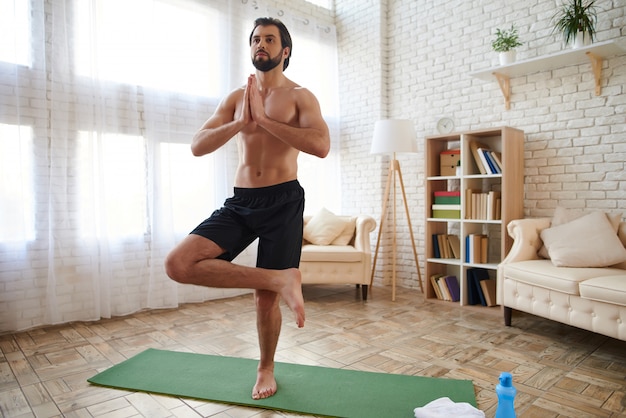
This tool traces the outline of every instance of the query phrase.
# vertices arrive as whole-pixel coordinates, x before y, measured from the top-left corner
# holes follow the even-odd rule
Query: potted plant
[[[496,39],[492,41],[492,47],[494,51],[499,52],[500,65],[506,65],[515,62],[516,54],[515,48],[522,45],[519,39],[518,31],[514,24],[512,24],[510,29],[496,29]]]
[[[596,30],[595,26],[597,19],[595,4],[596,0],[567,0],[555,14],[553,18],[554,22],[553,32],[560,32],[563,36],[564,41],[566,45],[571,43],[574,49],[590,43],[594,40]]]

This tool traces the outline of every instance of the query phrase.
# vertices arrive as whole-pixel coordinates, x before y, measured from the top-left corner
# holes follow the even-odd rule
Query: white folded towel
[[[456,403],[447,397],[443,397],[430,402],[423,407],[419,407],[414,409],[415,418],[448,418],[452,417],[459,418],[485,418],[485,414],[468,403],[464,402]]]

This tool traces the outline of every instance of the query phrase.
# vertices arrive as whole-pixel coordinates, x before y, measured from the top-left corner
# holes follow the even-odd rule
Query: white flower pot
[[[573,42],[572,44],[572,48],[577,49],[591,44],[591,39],[589,35],[583,32],[577,32]]]
[[[510,51],[500,52],[499,55],[499,59],[500,65],[506,65],[514,63],[516,60],[516,51],[514,50],[508,50]]]

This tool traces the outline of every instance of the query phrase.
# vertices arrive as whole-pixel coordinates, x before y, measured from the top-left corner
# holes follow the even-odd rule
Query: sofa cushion
[[[344,220],[345,224],[343,229],[339,236],[334,239],[331,243],[331,245],[348,245],[352,240],[355,234],[356,222],[356,217],[350,217],[345,219]]]
[[[321,245],[306,244],[302,246],[301,262],[363,262],[364,253],[358,251],[352,246],[345,246],[331,245],[333,246]]]
[[[589,214],[591,212],[578,209],[570,209],[561,207],[557,207],[554,212],[550,226],[554,227],[568,223]],[[615,230],[617,232],[622,217],[622,213],[605,213],[608,219]],[[543,245],[538,252],[539,256],[547,259],[550,258],[547,248]],[[626,242],[623,243],[626,247]]]
[[[558,267],[554,266],[550,260],[543,260],[534,260],[520,261],[502,265],[505,280],[511,279],[531,285],[569,294],[574,295],[579,295],[579,284],[584,281],[592,278],[619,275],[624,275],[624,271],[619,269],[611,268],[580,268]]]
[[[555,266],[578,267],[603,267],[622,262],[626,260],[626,250],[617,236],[616,230],[611,224],[605,214],[601,212],[593,212],[570,222],[554,227],[544,229],[541,233],[541,238],[548,251],[551,261]]]
[[[303,234],[304,239],[315,245],[328,245],[340,235],[348,222],[325,208],[322,208],[308,221],[304,227]]]
[[[622,306],[626,306],[626,274],[600,277],[593,278],[580,283],[580,295],[585,298],[613,304],[617,304]]]

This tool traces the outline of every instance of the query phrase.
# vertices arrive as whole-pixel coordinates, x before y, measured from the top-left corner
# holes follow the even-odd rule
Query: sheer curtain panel
[[[259,11],[243,2],[179,0],[0,0],[0,333],[78,320],[95,320],[151,308],[173,308],[182,303],[203,301],[247,292],[178,285],[166,277],[162,263],[167,252],[232,192],[232,176],[238,159],[234,140],[212,155],[193,158],[189,146],[192,135],[212,113],[222,96],[242,84],[252,70],[248,56],[248,34]],[[253,247],[236,261],[253,265],[255,258]],[[336,47],[334,41],[313,49],[323,54]],[[338,112],[327,117],[336,122]]]

